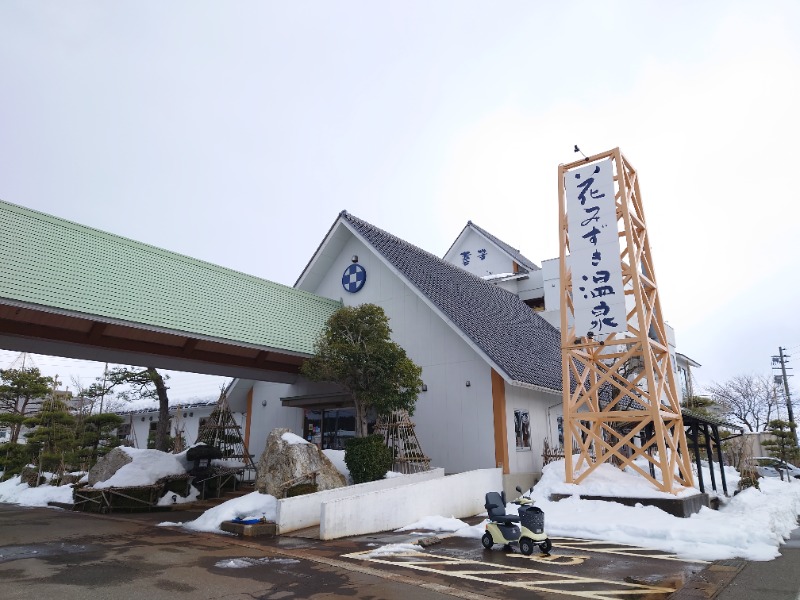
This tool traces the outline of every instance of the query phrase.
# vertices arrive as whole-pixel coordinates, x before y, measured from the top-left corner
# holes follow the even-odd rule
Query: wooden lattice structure
[[[580,483],[604,462],[634,469],[663,491],[676,493],[679,486],[692,486],[691,464],[684,431],[678,393],[668,348],[667,333],[662,316],[637,173],[618,148],[559,167],[559,214],[563,403],[566,448],[577,447],[578,453],[566,455],[566,482]],[[566,204],[565,178],[571,170],[611,158],[614,172],[615,202],[627,328],[600,339],[575,330],[572,278],[567,256],[570,251],[570,236]],[[646,458],[648,469],[634,463],[639,458]],[[656,467],[662,473],[662,481],[655,476]]]
[[[414,429],[414,425],[407,411],[403,410],[393,411],[388,417],[381,417],[375,425],[375,433],[383,435],[387,446],[392,450],[393,460],[392,471],[408,474],[430,470],[430,459],[423,453]]]
[[[256,469],[251,456],[245,444],[241,429],[239,425],[234,418],[229,406],[224,390],[212,412],[199,428],[196,443],[202,443],[219,449],[224,459],[241,461],[245,466],[245,470],[255,474]]]

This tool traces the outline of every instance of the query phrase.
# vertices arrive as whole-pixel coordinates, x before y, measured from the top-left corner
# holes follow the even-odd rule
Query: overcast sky
[[[450,1],[132,2],[5,0],[0,4],[0,199],[291,286],[342,209],[440,256],[470,219],[537,261],[557,256],[557,166],[575,160],[574,143],[588,154],[619,147],[638,171],[664,316],[676,330],[678,350],[704,365],[694,373],[700,385],[748,373],[770,374],[770,358],[781,345],[794,351],[800,369],[799,277],[797,156],[800,136],[800,2],[490,2]],[[193,378],[186,384],[217,394],[221,378]],[[6,367],[16,354],[0,351],[0,366]],[[58,358],[62,381],[71,362]]]

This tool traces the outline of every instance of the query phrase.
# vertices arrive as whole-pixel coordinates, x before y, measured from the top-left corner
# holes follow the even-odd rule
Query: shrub
[[[20,474],[27,465],[35,460],[36,453],[34,448],[26,444],[21,444],[13,442],[9,442],[0,446],[0,471],[4,471],[0,480],[5,480]]]
[[[349,439],[345,445],[345,463],[349,471],[354,484],[362,483],[382,479],[391,468],[393,462],[391,449],[387,447],[382,435],[371,435],[365,437]]]
[[[740,478],[738,486],[737,493],[752,486],[757,489],[761,489],[758,481],[760,476],[754,467],[747,465],[742,468],[740,472]]]

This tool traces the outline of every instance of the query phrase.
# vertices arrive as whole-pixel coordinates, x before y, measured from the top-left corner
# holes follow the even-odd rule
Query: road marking
[[[708,560],[692,559],[682,558],[675,554],[665,553],[660,550],[612,542],[574,538],[551,538],[553,545],[561,549],[567,549],[579,551],[584,551],[627,556],[703,564],[710,564]]]
[[[621,597],[632,595],[640,596],[648,594],[668,595],[676,590],[672,588],[590,578],[573,575],[565,575],[529,568],[445,557],[417,552],[407,552],[395,555],[381,555],[369,556],[373,551],[363,551],[343,555],[342,557],[447,576],[463,580],[485,583],[536,592],[542,592],[580,597],[592,600],[617,600]]]
[[[573,555],[566,555],[548,554],[550,555],[535,554],[527,556],[515,553],[506,555],[511,558],[519,558],[547,564],[554,564],[560,566],[569,566],[581,564],[592,557],[587,556]]]

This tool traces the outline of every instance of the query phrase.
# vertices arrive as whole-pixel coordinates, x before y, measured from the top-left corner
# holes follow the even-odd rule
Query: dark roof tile
[[[407,242],[343,211],[341,216],[354,230],[432,302],[514,381],[557,391],[561,391],[561,343],[559,331],[523,303],[518,296],[467,272]]]

